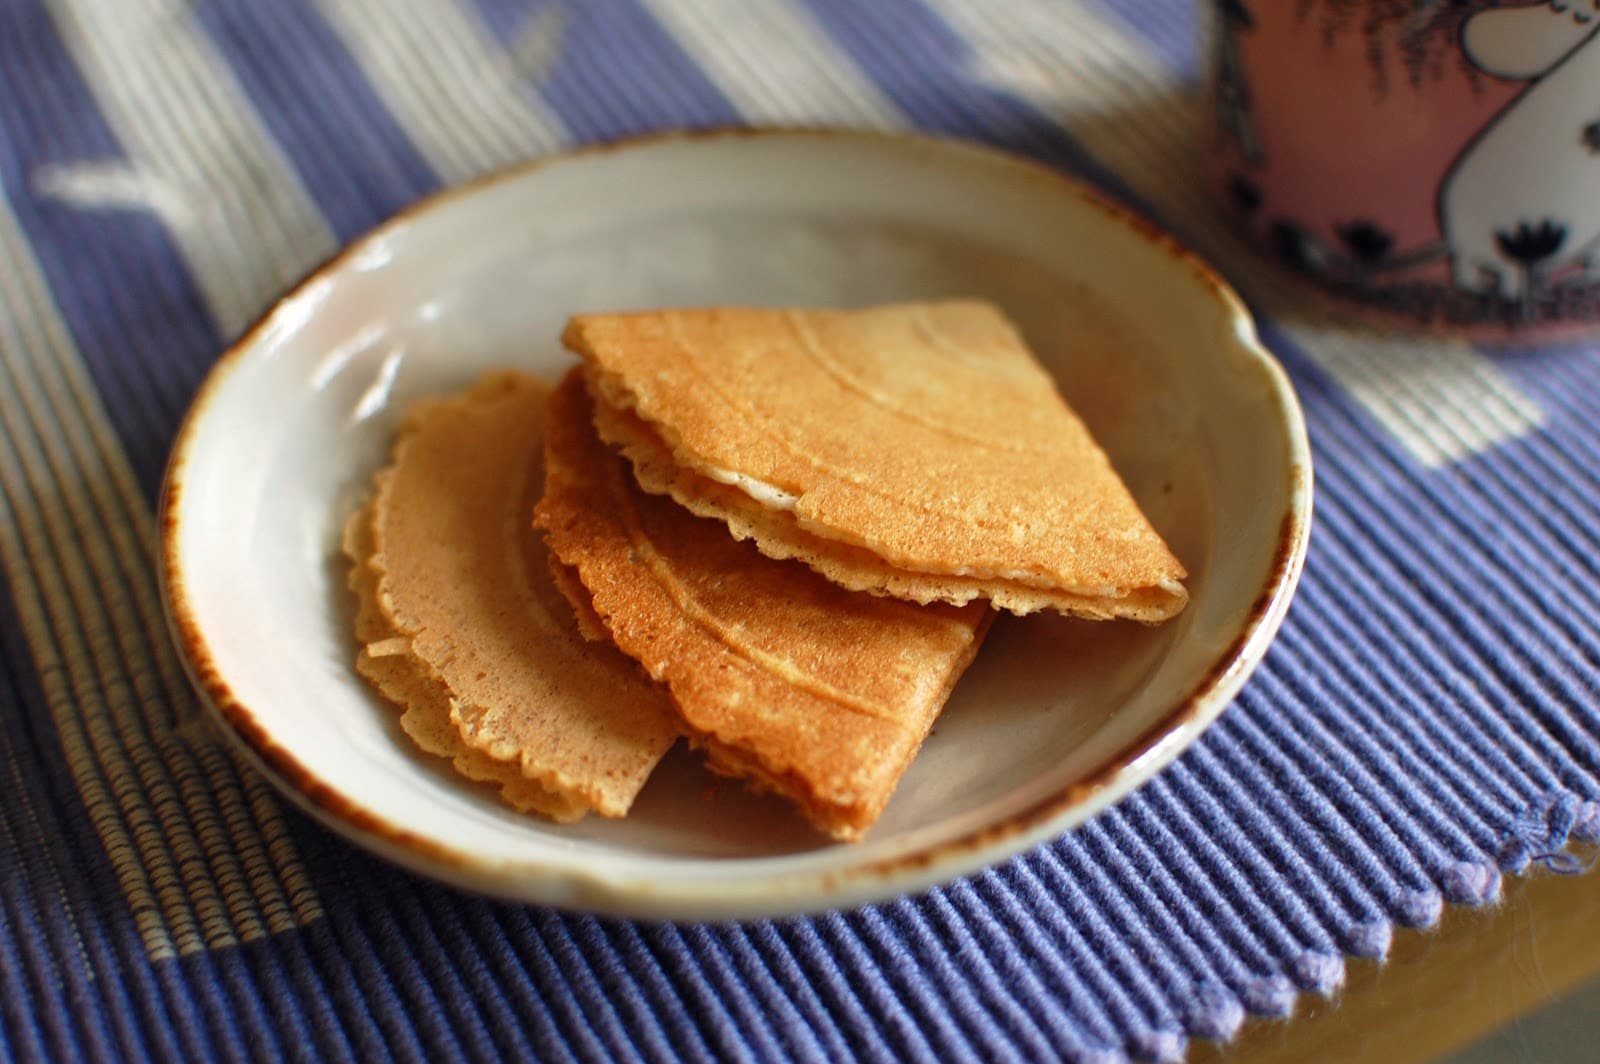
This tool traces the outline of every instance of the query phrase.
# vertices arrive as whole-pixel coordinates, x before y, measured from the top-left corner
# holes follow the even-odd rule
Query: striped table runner
[[[61,1060],[366,1059],[1177,1060],[1191,1038],[1228,1039],[1248,1015],[1288,1016],[1299,994],[1336,992],[1350,957],[1383,957],[1396,927],[1431,927],[1447,904],[1484,905],[1534,860],[1567,869],[1566,841],[1600,837],[1600,635],[1589,600],[1600,579],[1600,348],[1489,354],[1464,342],[1389,340],[1344,331],[1219,230],[1193,177],[1195,55],[1187,0],[571,0],[5,0],[0,5],[0,931],[0,1058]],[[808,123],[933,131],[988,141],[1083,175],[1159,219],[1214,260],[1247,295],[1302,394],[1319,463],[1318,525],[1300,597],[1267,663],[1197,748],[1132,799],[1073,834],[948,888],[861,911],[743,926],[642,925],[490,903],[417,880],[346,846],[287,809],[207,731],[163,631],[154,579],[152,505],[167,448],[186,403],[218,351],[284,286],[339,245],[427,191],[532,155],[665,126]]]

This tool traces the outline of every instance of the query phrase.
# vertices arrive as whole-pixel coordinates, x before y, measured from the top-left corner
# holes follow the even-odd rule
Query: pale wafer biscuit
[[[620,647],[669,688],[691,742],[705,749],[712,769],[745,778],[790,798],[813,823],[838,839],[857,839],[877,818],[982,639],[993,613],[983,604],[923,606],[846,591],[799,564],[772,560],[666,499],[640,492],[624,464],[595,434],[589,397],[576,371],[558,388],[549,410],[546,492],[535,513],[554,554],[577,573],[596,612]]]
[[[581,818],[588,808],[572,797],[553,792],[534,780],[523,776],[517,763],[497,760],[466,745],[450,717],[449,691],[442,682],[432,677],[409,652],[410,642],[390,625],[376,602],[378,576],[370,564],[373,552],[371,530],[372,509],[370,503],[352,516],[345,528],[343,550],[352,563],[348,583],[357,600],[355,635],[361,646],[356,663],[358,672],[401,710],[400,727],[425,752],[448,759],[458,772],[470,779],[497,786],[502,800],[519,811],[534,813],[559,822],[571,822]]]
[[[379,476],[370,509],[368,567],[376,579],[371,598],[391,634],[368,644],[359,664],[390,695],[410,707],[408,732],[425,748],[451,757],[469,776],[490,772],[483,760],[505,765],[571,807],[542,810],[560,818],[592,809],[608,816],[622,816],[677,733],[665,695],[612,647],[583,639],[565,599],[554,589],[545,547],[530,526],[533,504],[542,489],[542,443],[548,387],[529,376],[493,373],[460,397],[420,404],[409,414],[397,438],[391,467]],[[457,740],[479,757],[458,758]],[[448,708],[444,723],[437,708],[440,694]],[[371,610],[357,618],[370,626]]]
[[[647,439],[605,424],[640,467],[642,484],[725,521],[771,556],[799,558],[850,587],[917,599],[962,602],[979,595],[1019,614],[1047,607],[1091,617],[1129,617],[1153,623],[1178,613],[1187,601],[1184,569],[1150,525],[1105,456],[1002,314],[987,303],[964,301],[882,307],[860,311],[733,309],[684,310],[574,317],[563,340],[589,363],[593,388],[606,405],[635,415],[651,431]],[[693,477],[667,473],[662,450]],[[707,487],[708,482],[732,488],[738,496]]]

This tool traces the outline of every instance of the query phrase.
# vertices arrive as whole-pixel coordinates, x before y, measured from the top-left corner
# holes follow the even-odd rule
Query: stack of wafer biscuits
[[[624,814],[658,759],[678,735],[703,752],[708,769],[786,797],[819,830],[839,840],[859,839],[878,818],[999,610],[1161,622],[1185,606],[1184,572],[1012,326],[989,304],[964,301],[851,310],[688,309],[573,318],[563,339],[583,359],[554,390],[519,374],[495,374],[461,396],[413,410],[370,500],[346,527],[361,673],[402,710],[405,733],[473,779],[494,783],[512,806],[556,819]]]
[[[414,406],[400,428],[389,467],[378,475],[371,498],[346,524],[344,541],[356,603],[357,670],[403,710],[401,728],[425,751],[448,758],[462,775],[497,785],[508,804],[558,820],[575,820],[589,810],[623,816],[652,769],[678,736],[668,698],[613,647],[584,637],[571,604],[556,591],[543,541],[528,526],[543,485],[543,443],[550,388],[533,378],[504,372],[486,377],[460,396]],[[597,621],[585,619],[592,633],[601,634]]]

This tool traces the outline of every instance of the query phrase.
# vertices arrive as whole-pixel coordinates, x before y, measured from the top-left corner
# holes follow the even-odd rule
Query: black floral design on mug
[[[1223,140],[1232,139],[1237,142],[1247,164],[1256,168],[1264,164],[1264,156],[1252,113],[1252,96],[1245,74],[1240,49],[1240,35],[1254,30],[1256,23],[1255,16],[1242,0],[1215,0],[1220,21],[1213,80],[1218,133]]]
[[[1395,242],[1395,236],[1373,221],[1364,219],[1346,223],[1337,228],[1338,236],[1357,262],[1366,265],[1373,265],[1383,262],[1392,250]]]
[[[1237,210],[1246,215],[1252,214],[1261,208],[1263,197],[1260,185],[1245,175],[1235,172],[1228,178],[1228,192],[1230,201]]]
[[[1600,119],[1585,125],[1580,132],[1580,143],[1588,151],[1595,154],[1600,154]]]

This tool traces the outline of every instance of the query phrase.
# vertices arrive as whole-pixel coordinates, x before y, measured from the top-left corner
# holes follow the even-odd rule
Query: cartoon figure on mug
[[[1382,219],[1385,202],[1374,202],[1370,215],[1328,219],[1322,236],[1298,214],[1280,214],[1261,207],[1271,196],[1270,181],[1231,172],[1227,189],[1236,208],[1267,217],[1267,233],[1279,257],[1291,267],[1354,297],[1416,316],[1467,324],[1519,325],[1571,317],[1600,318],[1600,122],[1600,0],[1556,0],[1510,5],[1421,0],[1409,5],[1412,28],[1426,7],[1439,52],[1428,59],[1434,78],[1457,77],[1463,98],[1487,98],[1486,83],[1505,100],[1454,149],[1430,184],[1438,237],[1404,245]],[[1223,14],[1229,80],[1242,83],[1248,67],[1238,61],[1237,22]],[[1422,31],[1362,44],[1370,57],[1399,40],[1408,56],[1421,55]],[[1332,10],[1362,7],[1356,0],[1317,0]],[[1247,168],[1260,168],[1259,150],[1240,153]],[[1422,81],[1421,60],[1412,71],[1414,83]],[[1362,23],[1369,33],[1378,20]]]
[[[1499,78],[1531,80],[1533,84],[1483,130],[1458,158],[1440,187],[1439,214],[1455,286],[1464,290],[1492,290],[1503,299],[1528,302],[1562,270],[1572,270],[1591,280],[1591,257],[1600,241],[1600,199],[1595,194],[1600,165],[1600,0],[1551,0],[1547,4],[1486,10],[1465,22],[1460,43],[1471,63]]]

